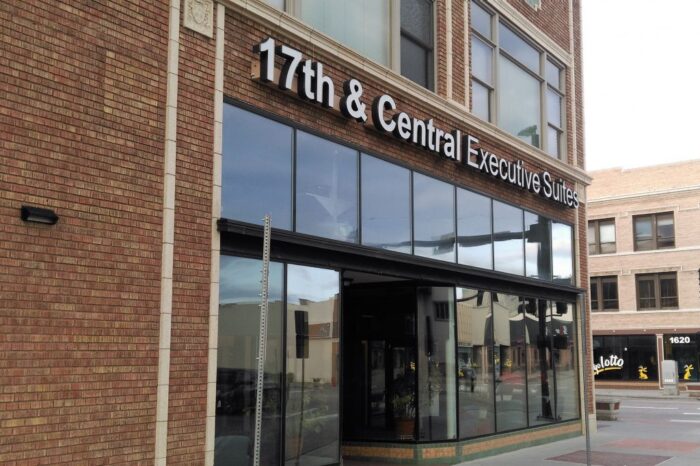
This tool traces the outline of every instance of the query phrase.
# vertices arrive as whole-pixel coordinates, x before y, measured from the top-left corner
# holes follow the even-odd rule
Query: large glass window
[[[552,259],[551,248],[550,220],[545,217],[534,214],[529,212],[525,212],[525,240],[526,262],[526,274],[528,277],[548,280],[552,279],[551,264]]]
[[[588,236],[589,254],[603,254],[616,252],[615,219],[606,219],[604,220],[593,220],[588,222]]]
[[[401,0],[401,74],[428,89],[433,89],[433,70],[434,66],[433,55],[433,0]]]
[[[656,214],[637,216],[634,217],[634,237],[635,251],[667,248],[671,248],[675,246],[674,218],[672,213],[664,213],[660,214]]]
[[[222,187],[222,217],[258,224],[262,224],[265,214],[270,214],[273,227],[284,229],[291,229],[292,155],[292,128],[228,104],[224,104],[222,176],[225,181]]]
[[[361,174],[362,244],[405,253],[411,253],[411,229],[410,174],[409,170],[364,154],[361,160]]]
[[[470,6],[471,30],[471,69],[472,112],[481,118],[494,123],[511,134],[536,147],[543,149],[554,158],[563,159],[565,154],[564,132],[565,110],[564,80],[565,68],[552,57],[500,18],[497,12],[476,1],[471,1]]]
[[[297,135],[296,199],[296,231],[309,234],[343,241],[356,242],[358,230],[358,186],[357,173],[358,155],[356,151],[324,139],[299,131]]]
[[[496,400],[497,428],[499,432],[527,427],[526,361],[525,325],[520,298],[516,296],[499,293],[493,303],[494,335],[494,349],[496,381]]]
[[[257,371],[257,357],[260,316],[260,282],[262,270],[262,262],[258,260],[222,256],[220,266],[220,290],[219,305],[215,435],[215,465],[253,465],[253,459],[251,454],[254,438]],[[267,341],[263,396],[261,464],[271,466],[280,464],[280,447],[283,370],[283,265],[278,263],[271,263],[269,277],[269,300],[267,326]]]
[[[418,332],[418,424],[419,440],[446,440],[456,438],[456,378],[454,332],[454,287],[418,287],[416,291]]]
[[[657,381],[658,373],[657,344],[655,335],[632,335],[628,336],[593,336],[593,372],[595,380],[620,380],[643,381]]]
[[[404,76],[429,89],[434,87],[434,65],[433,0],[402,0],[400,9],[392,9],[390,0],[296,0],[290,11],[315,28],[378,63],[390,67]],[[392,50],[395,46],[399,50]]]
[[[287,385],[285,423],[285,463],[291,465],[326,465],[338,463],[340,451],[339,398],[339,372],[340,356],[339,345],[340,325],[339,276],[336,271],[295,265],[288,265],[287,270],[287,318],[286,379]]]
[[[488,269],[493,269],[492,250],[492,224],[491,199],[467,190],[457,188],[457,216],[458,246],[458,262],[463,264]]]
[[[677,276],[675,272],[670,273],[646,274],[640,274],[636,276],[637,294],[637,299],[638,309],[642,310],[649,309],[674,309],[678,308]]]
[[[527,354],[528,419],[530,427],[553,422],[555,418],[554,401],[554,370],[552,360],[551,328],[551,317],[548,300],[528,298],[523,302],[526,334]]]
[[[454,187],[446,183],[414,172],[413,183],[414,227],[414,255],[455,262],[455,228]]]
[[[519,275],[523,275],[524,271],[523,215],[523,210],[494,200],[493,205],[493,221],[494,231],[493,235],[494,243],[494,265],[495,270]]]
[[[572,227],[568,225],[556,222],[552,222],[552,241],[553,263],[553,277],[554,281],[567,284],[571,284],[573,280],[573,246]]]
[[[552,329],[553,351],[556,379],[556,405],[557,420],[564,421],[579,417],[579,406],[576,352],[576,331],[574,321],[574,309],[572,303],[552,302]]]
[[[491,292],[464,288],[457,288],[456,293],[457,323],[458,327],[457,332],[459,408],[459,431],[462,439],[495,433],[494,367],[493,362],[493,317],[491,307]]]

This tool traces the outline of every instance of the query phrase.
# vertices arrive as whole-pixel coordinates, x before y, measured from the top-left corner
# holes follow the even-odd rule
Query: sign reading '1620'
[[[397,111],[396,101],[388,93],[374,97],[369,110],[366,105],[361,82],[353,78],[343,81],[342,96],[338,98],[335,93],[336,86],[330,76],[325,75],[323,63],[309,59],[305,59],[300,51],[286,45],[277,45],[273,38],[267,38],[255,46],[253,50],[259,57],[259,81],[270,83],[276,80],[279,88],[286,91],[296,90],[299,97],[327,108],[336,108],[345,116],[364,124],[371,118],[372,125],[380,132],[390,134],[399,139],[492,176],[510,184],[571,208],[579,208],[578,193],[567,186],[562,179],[555,180],[547,170],[537,173],[528,170],[521,161],[510,161],[481,148],[478,139],[472,135],[464,134],[458,129],[446,131],[436,126],[432,118],[424,120],[413,117],[402,111]],[[275,57],[281,57],[283,61],[281,70],[275,69]]]

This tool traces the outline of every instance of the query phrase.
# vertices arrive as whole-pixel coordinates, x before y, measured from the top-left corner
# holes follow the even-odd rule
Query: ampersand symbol
[[[363,91],[361,83],[356,79],[351,79],[344,82],[343,86],[344,92],[344,97],[342,97],[340,104],[340,109],[343,115],[347,117],[352,118],[363,123],[367,121],[366,106],[360,99]]]

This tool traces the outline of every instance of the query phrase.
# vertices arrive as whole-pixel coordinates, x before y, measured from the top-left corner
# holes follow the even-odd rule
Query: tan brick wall
[[[700,163],[696,161],[630,170],[613,169],[592,173],[594,180],[589,193],[589,219],[614,218],[616,227],[616,253],[590,256],[590,266],[591,276],[614,275],[618,277],[618,285],[620,312],[595,313],[592,320],[593,329],[598,333],[610,333],[614,330],[629,333],[681,332],[685,329],[700,328],[700,283],[698,273],[700,266],[700,238],[697,234],[700,223]],[[676,271],[678,280],[679,310],[637,311],[635,274],[656,272]],[[675,248],[649,251],[634,252],[633,219],[635,215],[673,211],[675,232]]]
[[[50,464],[147,463],[153,459],[160,286],[160,262],[167,11],[167,3],[118,0],[107,2],[49,2],[29,1],[0,1],[0,91],[0,327],[0,464]],[[22,223],[18,213],[22,204],[50,207],[61,217],[54,226]]]

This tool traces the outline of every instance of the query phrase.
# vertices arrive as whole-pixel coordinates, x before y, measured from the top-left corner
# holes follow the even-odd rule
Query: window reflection
[[[264,215],[270,213],[274,228],[291,229],[292,159],[292,128],[228,104],[224,104],[222,175],[222,204],[221,217],[262,225]]]
[[[573,277],[573,248],[572,227],[568,225],[556,222],[552,222],[552,241],[553,263],[553,277],[554,281],[568,284],[572,283]]]
[[[523,230],[523,210],[497,201],[493,201],[494,249],[494,254],[495,270],[519,275],[523,275],[524,271]]]
[[[288,265],[287,270],[287,357],[285,432],[285,462],[289,465],[319,465],[336,464],[339,460],[339,341],[340,330],[339,309],[339,276],[336,271],[295,265]]]
[[[297,131],[296,215],[296,230],[301,233],[305,233],[337,240],[353,242],[357,242],[357,188],[357,152],[351,149],[304,132]]]
[[[406,169],[370,156],[362,154],[361,173],[362,217],[362,244],[405,253],[411,253],[410,171]]]
[[[456,438],[456,410],[454,336],[454,289],[450,287],[418,287],[416,291],[417,301],[418,341],[418,392],[419,440],[443,440]]]
[[[529,277],[551,280],[551,251],[550,222],[546,217],[540,216],[529,212],[525,212],[525,220],[526,274]]]
[[[416,255],[453,262],[455,261],[455,235],[454,212],[454,186],[414,172],[413,185],[414,223],[415,247],[414,251]]]
[[[567,420],[577,418],[579,414],[578,383],[575,345],[576,339],[573,304],[562,302],[552,302],[552,331],[554,362],[556,371],[556,400],[557,420]]]
[[[523,303],[527,346],[527,374],[529,425],[534,426],[554,422],[555,418],[554,403],[554,374],[552,364],[552,351],[550,335],[551,331],[551,315],[549,311],[549,304],[547,300],[530,298],[526,298]]]
[[[490,198],[463,189],[457,188],[457,199],[458,251],[458,263],[492,270],[492,241],[491,232],[492,228],[491,203]]]
[[[260,281],[263,263],[258,260],[221,256],[220,295],[217,368],[215,436],[215,465],[253,465],[253,459],[251,454],[254,438],[257,371],[257,358],[260,310]],[[269,297],[266,360],[264,378],[263,399],[261,464],[270,466],[279,464],[280,459],[279,442],[281,431],[282,357],[283,302],[282,297],[283,265],[271,262],[269,278]]]
[[[496,383],[496,398],[497,428],[499,432],[527,427],[526,382],[526,373],[525,322],[519,297],[499,293],[493,303],[494,335],[494,348]]]
[[[536,147],[540,147],[540,139],[541,135],[540,122],[541,105],[540,100],[540,82],[534,77],[504,56],[500,54],[498,61],[500,67],[499,86],[500,96],[498,100],[498,125],[511,134]]]
[[[479,290],[463,288],[457,288],[456,293],[458,353],[457,358],[459,401],[458,417],[460,437],[466,438],[495,433],[493,344],[492,331],[491,293]]]

